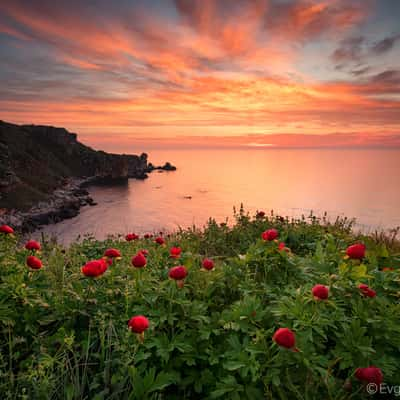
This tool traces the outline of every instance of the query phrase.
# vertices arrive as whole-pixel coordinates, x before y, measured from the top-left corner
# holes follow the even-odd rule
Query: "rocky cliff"
[[[0,223],[10,223],[16,228],[25,231],[32,230],[41,225],[57,221],[77,215],[81,206],[94,203],[85,188],[91,184],[124,181],[130,178],[143,179],[147,178],[147,173],[155,169],[173,170],[176,168],[167,162],[163,167],[155,167],[147,161],[147,154],[135,155],[117,155],[95,150],[79,142],[76,134],[69,132],[65,129],[48,126],[17,125],[0,121]]]
[[[0,121],[0,208],[11,209],[24,209],[28,208],[37,202],[46,199],[49,194],[66,183],[69,178],[95,177],[97,181],[106,181],[123,180],[129,178],[145,178],[148,170],[147,155],[123,155],[111,154],[101,151],[96,151],[89,147],[84,145],[77,140],[77,135],[69,132],[63,128],[57,128],[49,126],[21,125],[16,125]]]

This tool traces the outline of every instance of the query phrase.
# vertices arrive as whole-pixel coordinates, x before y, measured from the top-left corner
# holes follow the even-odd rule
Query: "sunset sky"
[[[394,0],[290,0],[86,0],[55,1],[51,0],[0,0],[0,119],[14,123],[59,125],[77,133],[83,142],[101,149],[127,152],[138,147],[227,146],[252,146],[260,148],[275,146],[400,146],[400,0]]]

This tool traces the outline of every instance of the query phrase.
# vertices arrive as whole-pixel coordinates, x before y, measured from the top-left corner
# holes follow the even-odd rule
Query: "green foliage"
[[[45,266],[34,272],[26,267],[25,260],[29,253],[15,237],[0,235],[0,399],[209,399],[361,399],[367,396],[361,383],[354,378],[355,368],[375,365],[383,370],[385,384],[400,385],[400,257],[394,248],[368,237],[356,237],[367,244],[367,257],[361,262],[344,258],[346,247],[357,239],[351,233],[351,221],[339,220],[332,224],[314,217],[292,221],[274,215],[252,218],[241,209],[235,216],[235,224],[231,226],[210,220],[204,230],[181,230],[167,239],[167,246],[160,246],[149,240],[126,242],[120,238],[110,238],[102,242],[87,238],[65,249],[53,242],[43,241],[40,256]],[[87,261],[101,257],[108,247],[118,248],[124,256],[97,279],[84,277],[79,268]],[[297,352],[278,347],[271,339],[278,327],[288,327],[296,333]],[[143,342],[127,328],[128,319],[141,313],[151,321]],[[182,263],[190,270],[183,289],[168,279],[168,268]],[[279,238],[291,250],[279,250],[277,241],[266,242],[261,239],[261,232],[274,226],[279,232]],[[131,257],[142,248],[149,249],[148,264],[140,271],[130,265]],[[316,283],[329,286],[329,298],[324,301],[315,300],[310,291]],[[358,288],[359,283],[366,283],[378,293],[374,298],[363,297]],[[203,257],[212,257],[217,264],[213,271],[200,269]],[[179,260],[169,258],[169,248],[176,245],[184,250]],[[394,271],[382,271],[383,267],[392,267]]]

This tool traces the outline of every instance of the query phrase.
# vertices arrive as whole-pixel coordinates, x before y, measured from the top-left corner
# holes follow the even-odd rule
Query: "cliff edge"
[[[130,178],[143,179],[147,178],[147,174],[155,169],[172,170],[177,169],[168,162],[163,167],[156,167],[147,161],[147,154],[143,153],[141,155],[113,154],[95,150],[79,142],[75,133],[70,133],[66,129],[49,126],[31,125],[17,125],[0,121],[0,222],[14,222],[15,226],[21,226],[21,230],[31,230],[40,225],[75,216],[82,205],[94,204],[88,193],[84,188],[91,184],[120,182]]]

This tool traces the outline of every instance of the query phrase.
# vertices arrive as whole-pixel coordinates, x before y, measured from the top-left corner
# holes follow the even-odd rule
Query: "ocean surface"
[[[400,225],[400,150],[306,149],[280,149],[200,150],[154,150],[149,153],[149,161],[159,165],[167,160],[177,166],[177,171],[159,173],[155,170],[146,181],[130,180],[127,184],[107,187],[93,187],[88,190],[99,205],[83,207],[79,216],[44,228],[43,232],[48,235],[56,236],[59,242],[66,244],[89,233],[102,240],[110,234],[133,232],[141,234],[148,232],[169,231],[194,225],[201,227],[211,217],[224,221],[232,222],[233,206],[239,208],[242,202],[247,211],[253,213],[257,210],[296,217],[309,214],[311,210],[318,216],[326,212],[331,220],[338,216],[356,217],[357,228],[367,231],[393,228]]]

